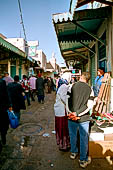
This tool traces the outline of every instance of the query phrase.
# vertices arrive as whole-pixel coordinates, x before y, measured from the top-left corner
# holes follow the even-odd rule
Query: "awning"
[[[88,51],[90,51],[95,54],[95,51],[90,48],[90,45],[97,40],[98,41],[102,44],[105,45],[105,42],[97,36],[97,31],[102,24],[104,24],[104,23],[111,13],[112,11],[111,7],[102,7],[104,8],[92,9],[80,10],[75,12],[71,21],[69,17],[67,21],[65,21],[65,17],[60,20],[58,19],[59,17],[59,13],[57,17],[56,16],[57,15],[53,15],[53,21],[57,37],[61,53],[63,57],[67,64],[68,59],[69,60],[76,60],[76,64],[77,62],[80,66],[81,65],[85,62],[86,64],[88,60]]]
[[[74,8],[78,8],[82,6],[92,2],[93,3],[95,1],[106,5],[113,6],[113,4],[112,0],[76,0],[76,7]],[[71,0],[73,1],[75,0]]]
[[[25,58],[26,56],[26,54],[21,50],[13,45],[2,38],[0,36],[0,51],[1,55],[0,56],[0,60],[2,60],[7,59],[11,57],[13,58],[14,55],[16,58],[16,56]]]
[[[36,59],[35,61],[32,57],[28,56],[27,59],[33,63],[35,63]]]

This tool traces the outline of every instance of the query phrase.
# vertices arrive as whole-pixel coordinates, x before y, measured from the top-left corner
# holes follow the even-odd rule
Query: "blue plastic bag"
[[[15,115],[13,111],[9,111],[8,109],[8,112],[9,120],[11,128],[15,128],[14,129],[18,127],[19,123],[17,116]]]
[[[24,100],[26,100],[26,94],[24,97]]]

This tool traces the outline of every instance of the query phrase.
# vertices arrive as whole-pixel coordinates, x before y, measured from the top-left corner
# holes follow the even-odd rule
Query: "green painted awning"
[[[99,28],[106,20],[111,14],[112,10],[111,7],[102,7],[104,8],[92,9],[88,9],[76,11],[73,16],[73,19],[71,15],[71,14],[67,17],[60,14],[53,15],[53,21],[60,49],[62,55],[66,62],[69,60],[74,60],[72,59],[79,61],[78,63],[82,62],[80,63],[82,64],[83,62],[87,63],[88,59],[88,53],[89,49],[92,53],[94,53],[96,52],[91,49],[90,50],[90,45],[97,40],[98,41],[104,45],[105,45],[105,42],[97,37],[97,31]]]
[[[2,38],[0,36],[0,51],[3,55],[3,53],[6,54],[7,52],[7,54],[11,52],[12,53],[18,55],[18,56],[23,57],[25,58],[26,56],[25,52],[24,52],[15,46],[8,42]],[[5,55],[4,54],[4,56],[5,56]],[[1,57],[0,56],[0,58],[1,58]]]
[[[111,6],[113,6],[113,4],[112,0],[71,0],[71,8],[72,8],[74,4],[76,9],[77,8],[78,8],[89,3],[93,3],[95,1],[100,3],[103,4]]]

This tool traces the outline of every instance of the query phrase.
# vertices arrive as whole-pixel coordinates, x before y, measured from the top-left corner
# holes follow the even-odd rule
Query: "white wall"
[[[25,40],[22,38],[6,38],[8,39],[4,39],[15,46],[21,50],[25,52]]]
[[[45,72],[46,70],[46,65],[47,61],[46,56],[42,50],[37,50],[38,57],[38,61],[40,61],[41,65],[40,63],[40,67],[44,69]]]

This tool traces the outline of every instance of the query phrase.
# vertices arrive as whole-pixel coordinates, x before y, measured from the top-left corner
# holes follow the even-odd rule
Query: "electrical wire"
[[[27,41],[25,29],[23,20],[21,7],[20,0],[18,0],[19,10],[20,12],[21,22],[23,29],[25,40],[26,41]]]

